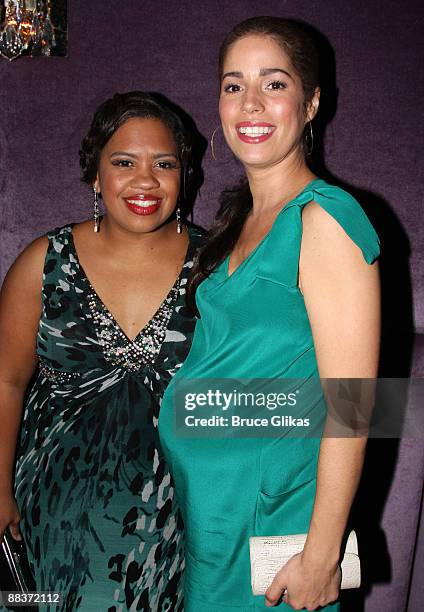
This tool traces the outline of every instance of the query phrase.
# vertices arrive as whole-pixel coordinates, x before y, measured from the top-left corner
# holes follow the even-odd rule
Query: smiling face
[[[158,119],[137,117],[128,120],[116,130],[101,152],[98,172],[94,187],[101,193],[108,214],[108,218],[127,230],[139,232],[151,232],[162,226],[172,214],[176,206],[180,187],[180,165],[178,161],[176,144],[171,129]]]
[[[295,72],[288,56],[272,37],[257,35],[247,35],[234,43],[229,49],[224,60],[219,109],[224,135],[228,145],[235,155],[245,166],[266,167],[278,164],[287,158],[299,156],[303,159],[302,136],[305,124],[315,116],[319,102],[319,88],[305,110],[304,95],[301,79]]]

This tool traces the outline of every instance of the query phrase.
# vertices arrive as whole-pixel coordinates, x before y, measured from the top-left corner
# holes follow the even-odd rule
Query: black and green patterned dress
[[[161,399],[168,382],[187,356],[195,323],[185,308],[185,285],[195,249],[200,244],[201,234],[190,227],[190,243],[181,275],[154,316],[133,341],[125,335],[91,286],[78,260],[72,237],[72,225],[50,233],[43,278],[43,306],[37,341],[37,352],[40,364],[38,375],[27,396],[16,474],[16,497],[22,516],[21,526],[39,590],[61,592],[64,602],[58,609],[88,612],[136,610],[166,612],[182,610],[183,533],[171,478],[161,450],[156,427]]]

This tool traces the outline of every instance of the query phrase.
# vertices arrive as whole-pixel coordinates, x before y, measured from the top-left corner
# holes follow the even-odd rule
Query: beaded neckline
[[[174,303],[179,295],[180,285],[180,278],[179,276],[167,296],[151,319],[142,329],[133,340],[129,339],[88,281],[90,290],[87,296],[88,303],[99,342],[102,347],[106,360],[133,372],[139,370],[141,366],[155,361],[159,353],[166,335],[166,331],[174,309]]]
[[[123,367],[129,371],[136,372],[144,365],[154,363],[159,354],[166,336],[166,332],[175,307],[175,303],[180,293],[181,281],[185,264],[190,256],[191,250],[191,244],[189,243],[184,263],[180,274],[165,298],[152,317],[133,339],[129,338],[110,311],[101,299],[89,280],[79,260],[73,239],[72,226],[70,226],[69,237],[69,242],[79,275],[87,290],[85,294],[91,319],[92,319],[98,340],[106,360],[117,366]]]

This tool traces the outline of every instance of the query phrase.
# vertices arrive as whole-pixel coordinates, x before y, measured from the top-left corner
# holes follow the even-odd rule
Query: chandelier
[[[51,14],[52,4],[51,0],[0,0],[0,55],[11,61],[23,55],[38,56],[50,56],[57,45],[56,29],[52,22]]]

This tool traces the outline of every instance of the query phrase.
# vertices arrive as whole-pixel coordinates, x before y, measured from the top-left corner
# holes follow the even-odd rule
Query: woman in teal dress
[[[180,116],[159,96],[136,91],[116,95],[99,108],[80,151],[83,179],[94,188],[94,220],[64,226],[35,241],[21,254],[6,277],[0,301],[0,405],[1,414],[0,471],[0,531],[9,528],[15,538],[19,538],[19,521],[38,591],[58,592],[63,600],[54,610],[93,612],[136,610],[170,612],[182,610],[183,532],[171,477],[158,439],[157,420],[163,391],[189,351],[195,320],[185,306],[185,285],[202,234],[182,223],[181,210],[197,181],[191,153],[191,138]],[[23,407],[24,412],[15,479],[15,502],[12,491],[13,454]],[[101,193],[107,215],[99,218],[98,199]],[[34,372],[35,377],[24,400],[25,388]]]
[[[248,182],[223,194],[218,215],[193,270],[188,292],[199,314],[190,355],[165,393],[159,420],[159,433],[174,479],[186,529],[185,612],[244,612],[276,606],[280,609],[339,610],[340,554],[349,511],[361,474],[366,438],[294,436],[292,431],[271,437],[216,435],[216,428],[208,437],[181,425],[185,406],[178,392],[178,381],[193,393],[200,388],[194,379],[295,379],[376,377],[379,339],[379,288],[377,264],[373,263],[379,254],[379,239],[362,209],[348,193],[314,176],[304,160],[312,143],[312,121],[318,111],[320,94],[316,51],[303,27],[287,19],[253,18],[236,26],[224,40],[220,58],[220,115],[226,143],[245,168]],[[249,537],[308,533],[303,552],[291,558],[276,576],[265,597],[252,595],[250,580]]]

